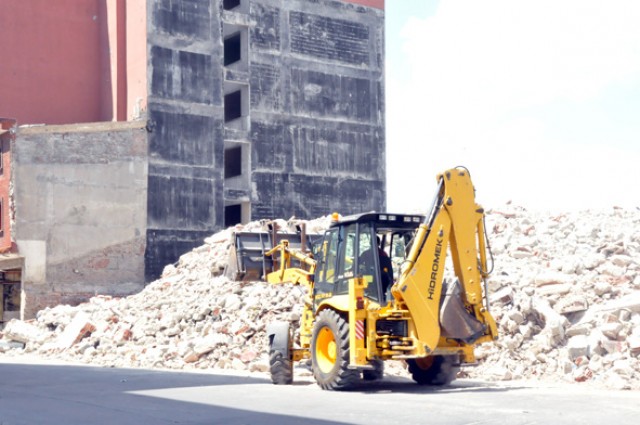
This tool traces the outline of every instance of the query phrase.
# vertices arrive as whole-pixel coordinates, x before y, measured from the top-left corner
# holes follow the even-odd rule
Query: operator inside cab
[[[389,256],[383,248],[383,243],[379,234],[378,236],[377,234],[375,247],[370,243],[361,243],[359,247],[368,247],[359,255],[360,273],[374,275],[375,263],[374,252],[377,254],[378,262],[380,268],[380,272],[382,291],[382,298],[384,299],[393,283],[393,269],[392,262]],[[363,236],[368,236],[365,234],[360,234]]]

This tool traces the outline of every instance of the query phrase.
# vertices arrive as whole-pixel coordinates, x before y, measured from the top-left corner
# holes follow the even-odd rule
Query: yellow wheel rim
[[[415,359],[415,362],[418,367],[423,370],[427,370],[432,367],[432,366],[434,362],[434,358],[433,356],[429,356],[429,357]]]
[[[317,365],[322,372],[327,373],[331,371],[336,363],[337,351],[337,346],[334,334],[329,328],[323,327],[318,333],[316,340],[315,352]]]

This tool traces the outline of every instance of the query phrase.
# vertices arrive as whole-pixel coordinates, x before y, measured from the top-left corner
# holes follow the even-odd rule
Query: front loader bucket
[[[232,241],[227,266],[224,273],[227,278],[237,281],[245,281],[264,280],[266,275],[278,268],[279,258],[277,254],[271,257],[263,255],[284,240],[288,240],[290,248],[296,250],[304,249],[309,251],[318,234],[291,233],[247,232],[234,232],[232,236]],[[302,264],[292,264],[292,267],[304,268]]]

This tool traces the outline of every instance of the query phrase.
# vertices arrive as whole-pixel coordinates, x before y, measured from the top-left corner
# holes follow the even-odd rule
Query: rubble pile
[[[24,322],[16,320],[9,321],[2,332],[5,343],[0,348],[15,355],[18,351],[106,366],[125,367],[145,367],[178,369],[193,368],[205,369],[214,368],[256,371],[268,371],[268,359],[266,329],[267,324],[276,320],[299,322],[302,306],[303,288],[290,285],[271,285],[264,282],[235,282],[221,276],[228,259],[232,231],[263,231],[265,222],[253,222],[246,225],[229,228],[206,239],[203,245],[182,256],[176,264],[165,267],[161,278],[151,283],[140,293],[124,298],[97,296],[78,306],[62,305],[40,311],[35,320]],[[308,233],[317,233],[328,227],[329,217],[306,222]],[[280,229],[290,231],[299,221],[276,220]],[[20,350],[15,349],[15,342],[19,343]]]
[[[529,212],[521,208],[507,206],[501,210],[494,210],[487,216],[487,226],[496,268],[488,281],[492,312],[498,325],[500,339],[494,344],[484,344],[475,350],[482,365],[463,370],[472,377],[501,380],[542,378],[576,382],[587,381],[618,389],[640,389],[640,212],[615,208],[607,212],[587,211],[552,215]]]
[[[508,205],[488,212],[486,223],[495,269],[488,282],[492,313],[496,319],[500,336],[495,343],[484,344],[476,349],[480,365],[463,369],[460,376],[498,380],[537,379],[592,383],[618,389],[640,389],[640,212],[620,209],[559,214],[543,214]],[[268,371],[266,325],[275,320],[287,320],[297,324],[301,313],[302,288],[286,285],[270,285],[263,282],[233,282],[220,275],[227,263],[231,232],[261,230],[264,223],[255,222],[220,232],[206,239],[205,244],[182,256],[177,264],[167,266],[161,278],[150,284],[139,294],[119,299],[99,295],[79,307],[59,306],[41,311],[35,320],[27,322],[12,320],[1,333],[0,351],[16,355],[26,352],[108,366],[172,368],[217,368],[256,371]],[[308,232],[319,232],[328,226],[329,216],[307,223]],[[285,230],[293,224],[279,219],[279,226]],[[407,373],[391,366],[390,373]]]

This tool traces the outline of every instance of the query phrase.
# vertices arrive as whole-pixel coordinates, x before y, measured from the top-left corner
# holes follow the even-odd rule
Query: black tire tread
[[[273,383],[277,385],[289,385],[293,383],[293,365],[291,360],[286,358],[279,350],[271,350],[269,358],[271,378]]]
[[[362,376],[363,380],[368,381],[374,381],[383,379],[384,373],[384,361],[375,359],[370,362],[373,367],[374,365],[374,370],[362,370]]]
[[[456,378],[459,367],[454,366],[454,358],[450,356],[434,356],[433,363],[429,368],[423,369],[414,359],[407,360],[408,369],[414,381],[420,385],[435,385],[440,386],[449,384]]]

